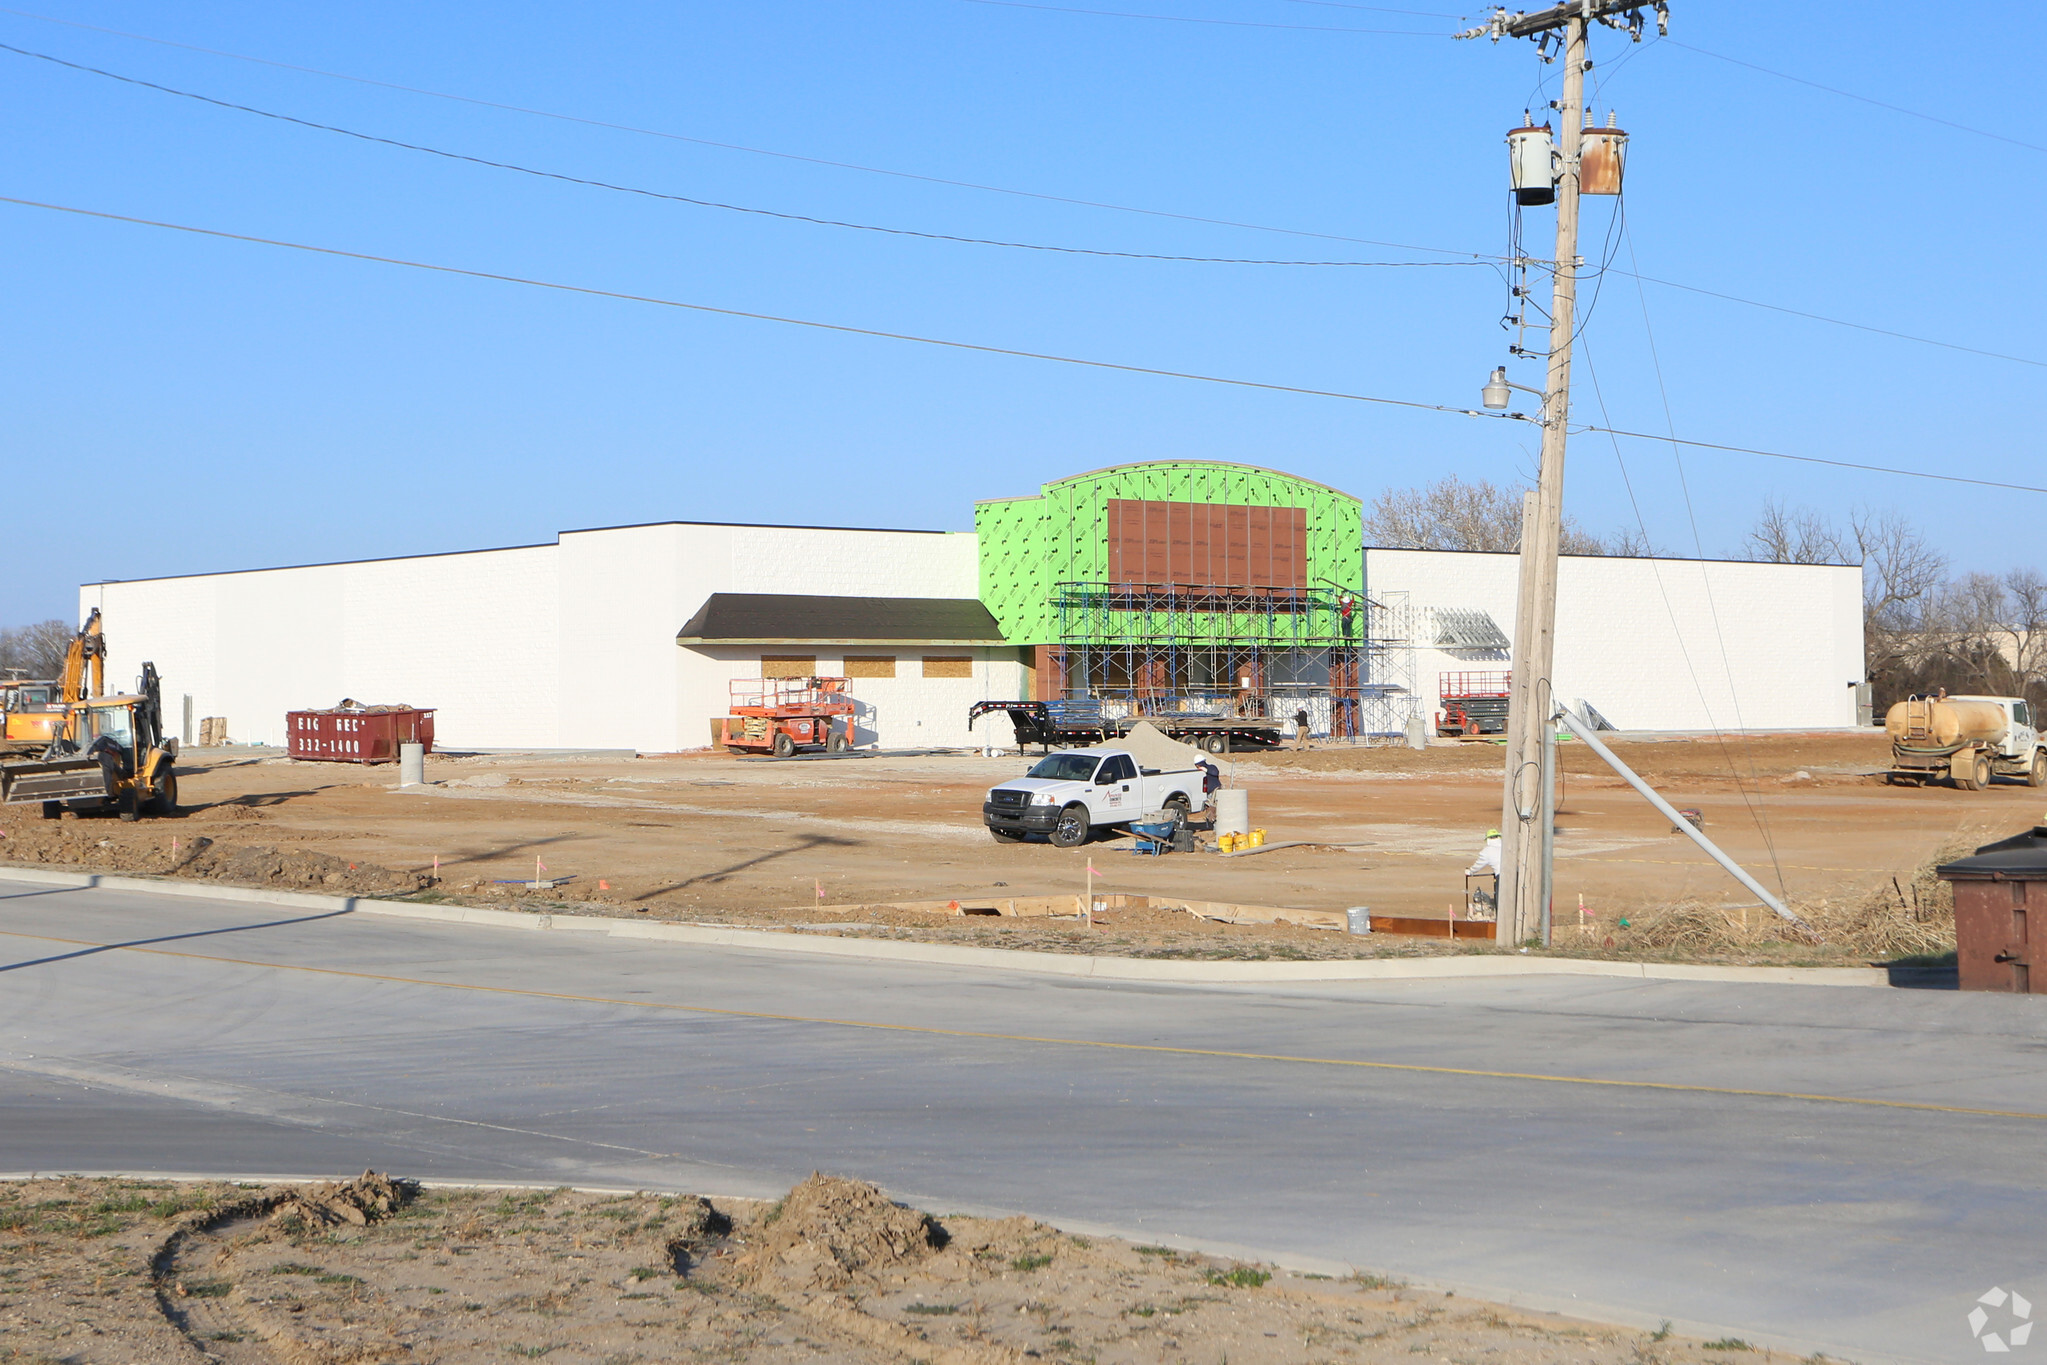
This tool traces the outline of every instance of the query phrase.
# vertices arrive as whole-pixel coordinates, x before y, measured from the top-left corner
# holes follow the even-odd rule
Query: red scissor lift
[[[772,753],[778,757],[789,757],[800,748],[822,748],[831,753],[845,752],[851,745],[856,705],[849,693],[849,679],[842,677],[789,677],[731,681],[729,715],[719,718],[716,742],[736,753]]]
[[[1437,733],[1442,736],[1472,736],[1506,733],[1511,674],[1504,671],[1476,672],[1443,672],[1439,676],[1439,695],[1441,706],[1436,722]]]

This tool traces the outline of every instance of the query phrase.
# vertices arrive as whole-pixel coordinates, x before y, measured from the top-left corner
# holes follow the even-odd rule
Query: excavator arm
[[[104,691],[104,672],[106,647],[101,624],[101,611],[94,608],[68,648],[63,672],[61,700],[67,707],[89,697],[101,696]],[[85,691],[88,670],[90,674],[90,691]]]

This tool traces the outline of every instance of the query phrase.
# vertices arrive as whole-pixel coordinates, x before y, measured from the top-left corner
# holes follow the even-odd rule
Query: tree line
[[[69,646],[76,633],[75,628],[55,618],[10,629],[0,629],[0,680],[13,676],[46,680],[60,677]]]
[[[1793,507],[1771,498],[1730,558],[1776,563],[1862,566],[1865,672],[1879,717],[1897,699],[1933,690],[2028,697],[2037,713],[2047,709],[2047,578],[2033,568],[1959,574],[1908,519],[1895,512],[1856,509],[1840,522],[1810,507]],[[1366,513],[1365,543],[1392,548],[1519,552],[1523,489],[1449,476],[1427,486],[1382,491]],[[1658,553],[1641,532],[1632,528],[1601,538],[1567,517],[1560,545],[1565,554],[1636,556]]]

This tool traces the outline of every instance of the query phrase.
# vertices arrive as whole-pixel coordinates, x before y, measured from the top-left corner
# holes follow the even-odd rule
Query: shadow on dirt
[[[753,858],[710,872],[703,873],[684,881],[656,888],[634,897],[634,901],[646,901],[661,895],[702,884],[718,884],[738,873],[787,856],[817,849],[860,846],[864,841],[814,834],[804,836],[791,846],[761,854]]]

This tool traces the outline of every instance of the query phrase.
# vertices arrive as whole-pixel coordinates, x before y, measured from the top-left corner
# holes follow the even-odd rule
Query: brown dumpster
[[[2047,824],[2023,834],[1979,848],[1973,856],[1937,867],[1936,874],[1951,885],[1955,904],[1959,985],[1962,989],[2047,994],[2047,970],[2038,978],[2031,976],[2029,915],[2037,917],[2047,934]]]
[[[378,763],[398,761],[401,743],[420,743],[428,754],[433,751],[434,710],[400,706],[378,706],[299,711],[287,713],[287,753],[292,758],[325,761]]]

